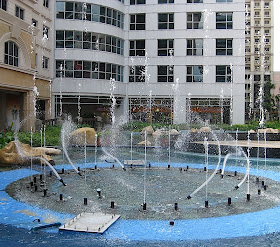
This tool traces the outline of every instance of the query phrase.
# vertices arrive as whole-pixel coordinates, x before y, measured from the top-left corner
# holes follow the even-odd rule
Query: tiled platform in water
[[[60,230],[75,231],[87,232],[94,233],[98,233],[102,234],[103,233],[116,221],[120,218],[120,215],[116,215],[100,213],[89,213],[83,212],[72,219],[67,223],[59,228]]]

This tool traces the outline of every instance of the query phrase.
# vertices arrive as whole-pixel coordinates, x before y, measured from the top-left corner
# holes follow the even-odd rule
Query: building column
[[[23,100],[23,124],[22,126],[24,131],[30,131],[31,128],[31,126],[34,131],[35,129],[35,118],[36,120],[34,113],[35,115],[34,108],[34,95],[33,91],[26,91],[28,92],[24,93]]]

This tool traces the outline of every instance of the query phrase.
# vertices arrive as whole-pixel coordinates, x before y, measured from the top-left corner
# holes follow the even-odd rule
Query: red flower
[[[5,132],[5,129],[1,130],[4,132]]]

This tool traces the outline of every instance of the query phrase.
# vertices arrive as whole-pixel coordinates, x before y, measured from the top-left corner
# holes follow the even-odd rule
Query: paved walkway
[[[247,140],[239,140],[238,139],[237,144],[235,140],[231,141],[220,141],[220,145],[225,146],[237,146],[235,145],[242,147],[248,147],[255,148],[253,147],[270,148],[280,148],[280,141],[259,141],[251,140],[250,139],[249,144]],[[216,141],[208,141],[208,144],[214,145],[218,145]],[[195,142],[197,143],[204,144],[204,142]]]

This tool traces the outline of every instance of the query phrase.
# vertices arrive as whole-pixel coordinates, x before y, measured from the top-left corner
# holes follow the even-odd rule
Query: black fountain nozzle
[[[84,205],[87,205],[88,203],[88,199],[86,198],[84,198]]]
[[[82,175],[80,171],[79,170],[77,174],[80,176],[82,176]]]
[[[115,206],[115,205],[114,201],[111,201],[111,206],[109,206],[113,209]]]
[[[247,201],[250,201],[250,194],[247,194]]]
[[[148,168],[151,168],[151,163],[149,161]]]
[[[205,208],[208,208],[209,207],[209,203],[206,199],[205,204]]]
[[[125,167],[121,168],[125,171],[126,171],[126,168]]]
[[[178,203],[174,203],[174,208],[177,212],[178,208]]]
[[[230,206],[232,202],[231,198],[229,196],[228,198],[228,206]]]
[[[66,186],[66,185],[63,180],[63,179],[58,180],[65,186]]]
[[[168,164],[168,168],[166,169],[170,170],[170,164]]]
[[[99,188],[96,190],[98,194],[99,199],[100,197],[101,199],[101,189]]]
[[[147,209],[147,205],[148,204],[144,203],[143,203],[142,207],[143,205],[143,210],[146,210]]]
[[[235,189],[238,190],[239,188],[238,184],[236,187],[235,185]]]
[[[38,218],[36,219],[34,219],[33,222],[36,222],[37,220],[38,224],[41,220]]]
[[[188,200],[192,198],[191,195],[188,195],[187,198]]]
[[[224,177],[224,175],[222,173],[221,176],[222,180]]]

